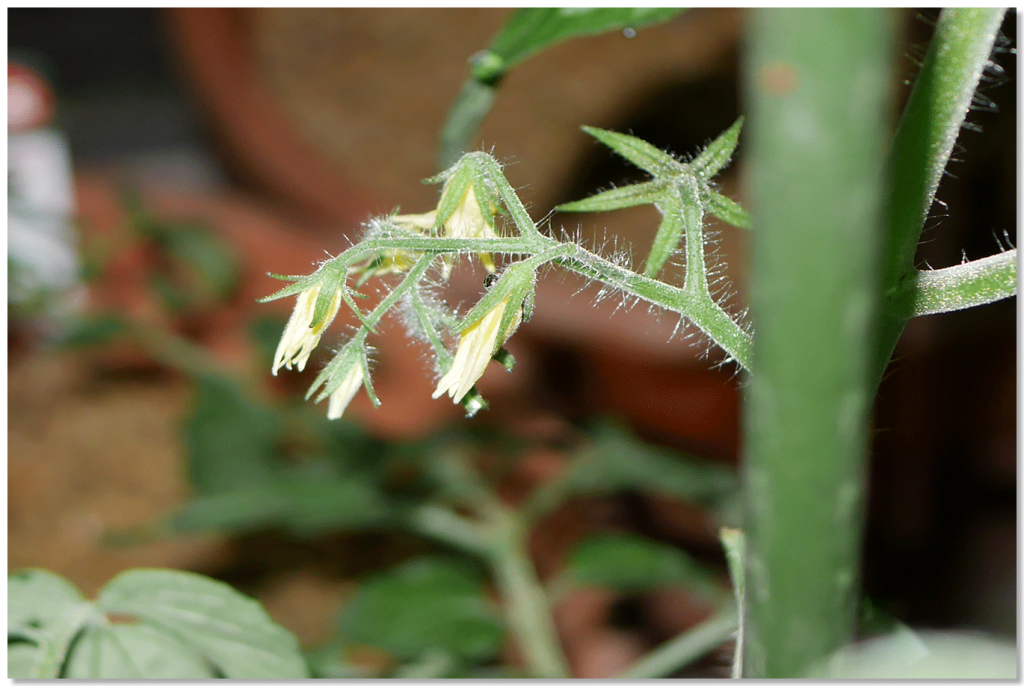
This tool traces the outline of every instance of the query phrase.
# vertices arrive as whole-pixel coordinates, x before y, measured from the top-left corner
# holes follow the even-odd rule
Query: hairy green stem
[[[1013,249],[996,255],[942,269],[918,271],[915,286],[915,296],[912,316],[919,316],[954,311],[989,303],[1017,294],[1017,250]]]
[[[672,286],[663,282],[643,276],[615,264],[577,245],[572,255],[562,260],[555,260],[558,264],[583,276],[600,281],[668,311],[675,312],[685,317],[710,337],[743,368],[749,371],[751,367],[751,338],[706,292],[694,294],[686,289]]]
[[[381,251],[396,249],[435,255],[462,252],[486,252],[521,255],[536,255],[546,253],[545,259],[590,279],[596,280],[664,309],[684,316],[719,345],[743,368],[749,370],[751,338],[711,297],[705,289],[695,294],[686,288],[680,288],[643,276],[616,264],[574,243],[562,243],[539,234],[537,238],[523,236],[508,238],[480,239],[461,239],[426,237],[376,237],[363,241],[336,258],[346,265],[357,262]],[[384,301],[366,320],[375,325],[383,314]],[[391,293],[405,290],[406,281]]]
[[[880,333],[874,363],[875,378],[879,381],[914,308],[915,255],[923,226],[982,73],[991,53],[1005,10],[998,8],[952,8],[942,10],[931,43],[894,137],[886,163],[886,173],[890,186],[886,207],[887,229],[882,278],[882,286],[887,302],[880,319]]]
[[[427,254],[419,257],[416,263],[405,275],[402,281],[388,293],[386,297],[382,299],[369,315],[360,318],[363,325],[352,339],[353,343],[360,344],[386,314],[403,296],[406,292],[417,286],[437,255]]]

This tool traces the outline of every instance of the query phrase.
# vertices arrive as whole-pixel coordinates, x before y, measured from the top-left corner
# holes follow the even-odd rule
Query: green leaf
[[[391,508],[381,492],[367,481],[353,478],[328,482],[314,481],[306,479],[283,482],[282,486],[289,505],[284,521],[286,528],[295,534],[310,535],[329,530],[350,529],[364,529],[383,523],[390,514]]]
[[[657,178],[676,176],[683,170],[681,163],[656,147],[639,138],[625,134],[588,126],[581,126],[583,130],[594,137],[632,163]]]
[[[237,533],[277,527],[301,536],[315,535],[320,532],[370,528],[384,523],[392,513],[391,507],[380,490],[364,479],[355,477],[314,480],[285,472],[273,484],[201,497],[190,501],[169,522],[169,529],[180,532],[212,530]]]
[[[691,587],[709,593],[715,590],[711,574],[680,549],[648,540],[632,534],[604,534],[587,539],[574,549],[567,563],[566,578],[575,585],[598,585],[624,592],[635,592],[661,586],[679,585]]]
[[[72,642],[94,614],[92,606],[84,600],[76,588],[60,576],[42,569],[30,569],[10,575],[8,583],[8,639],[28,638],[34,645],[32,651],[19,648],[19,669],[26,669],[28,678],[55,678],[59,676]]]
[[[684,456],[672,451],[643,443],[622,429],[611,425],[603,425],[595,433],[590,455],[586,455],[573,467],[572,480],[574,491],[591,493],[635,489],[696,502],[712,504],[738,490],[738,479],[732,470],[710,462]]]
[[[708,213],[729,224],[738,228],[749,229],[753,228],[751,216],[740,205],[731,199],[714,191],[711,191],[709,197],[706,209]]]
[[[347,640],[376,646],[402,660],[418,659],[426,650],[446,651],[469,660],[484,661],[493,658],[500,648],[503,634],[502,626],[489,609],[485,600],[479,570],[459,560],[437,557],[421,557],[376,576],[365,582],[344,610],[340,620],[340,631]]]
[[[676,16],[684,10],[677,8],[523,8],[515,12],[491,46],[489,52],[500,58],[503,64],[503,71],[541,49],[574,36],[594,35],[622,28],[636,28],[666,21]],[[486,75],[493,77],[495,66],[477,58],[482,67],[486,67]]]
[[[689,165],[696,171],[703,173],[705,179],[711,179],[727,166],[732,157],[738,142],[738,137],[744,121],[742,116],[737,119],[735,123],[704,149]]]
[[[259,605],[223,583],[194,574],[167,570],[132,570],[121,574],[103,588],[96,603],[87,603],[73,586],[58,575],[42,570],[28,570],[9,575],[8,591],[9,676],[24,678],[53,678],[64,675],[73,678],[208,678],[216,675],[212,665],[228,676],[251,678],[295,678],[307,675],[294,637],[271,621]],[[99,612],[132,616],[137,623],[125,623],[120,616],[113,624]]]
[[[235,255],[227,244],[205,227],[192,224],[175,224],[167,226],[160,236],[160,244],[169,256],[187,266],[192,278],[191,288],[199,295],[217,300],[223,300],[229,297],[237,286],[240,272]]]
[[[41,650],[36,644],[28,642],[9,642],[7,648],[7,678],[12,679],[25,679],[32,678],[33,667],[39,662]]]
[[[713,507],[718,515],[734,499],[739,490],[738,480],[732,469],[643,443],[622,428],[612,423],[601,423],[593,430],[592,443],[580,451],[569,470],[561,478],[548,481],[533,493],[524,508],[525,515],[530,522],[556,507],[567,498],[586,495],[601,495],[630,490],[660,495]]]
[[[309,676],[294,635],[272,621],[257,601],[245,596],[224,583],[194,573],[153,569],[134,569],[118,575],[101,590],[97,602],[99,608],[107,612],[127,614],[161,629],[208,659],[228,678],[263,679],[289,679]]]
[[[840,680],[844,681],[921,679],[928,680],[1019,680],[1017,651],[1013,640],[964,631],[925,632],[915,633],[905,628],[891,635],[845,646],[824,659],[814,664],[798,676],[820,680]]]
[[[86,602],[76,587],[61,576],[44,569],[26,569],[8,575],[8,635],[36,632],[55,622],[67,607]]]
[[[195,407],[184,428],[184,440],[188,455],[189,474],[193,485],[200,494],[210,494],[258,484],[265,484],[273,479],[273,467],[276,443],[280,428],[278,416],[273,412],[250,401],[237,385],[226,379],[210,375],[197,377]]]
[[[269,528],[280,522],[285,515],[287,505],[280,493],[275,492],[272,486],[258,486],[196,497],[185,504],[169,519],[167,526],[171,532],[186,533],[204,531],[215,531],[238,534]]]
[[[214,669],[200,654],[167,632],[146,623],[103,626],[87,632],[77,641],[65,668],[63,676],[72,679],[100,678],[105,679],[210,679],[216,676]]]
[[[119,316],[111,314],[105,314],[74,320],[58,341],[58,345],[73,348],[93,346],[109,342],[127,330],[127,324],[124,319]]]
[[[469,150],[479,126],[492,106],[497,94],[497,84],[510,68],[541,49],[574,36],[591,35],[625,27],[636,28],[668,20],[684,10],[674,8],[524,8],[515,12],[488,50],[482,50],[471,56],[469,61],[472,74],[463,87],[442,129],[438,157],[440,169],[447,169],[454,164],[462,153]]]
[[[312,677],[316,678],[337,679],[360,678],[371,678],[376,675],[367,675],[366,670],[350,662],[346,656],[346,646],[337,640],[306,653],[306,658]]]
[[[647,204],[652,204],[664,199],[667,183],[657,180],[629,185],[601,192],[584,199],[559,205],[556,210],[566,212],[601,212],[627,208]]]

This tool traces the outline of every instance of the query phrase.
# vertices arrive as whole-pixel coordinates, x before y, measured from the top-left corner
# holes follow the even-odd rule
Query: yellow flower
[[[378,257],[367,261],[361,264],[348,267],[348,274],[364,274],[357,287],[370,278],[405,272],[415,264],[418,254],[404,249],[393,248],[382,251]],[[436,215],[436,210],[427,213],[404,215],[394,215],[390,220],[393,224],[414,234],[425,234],[433,231]]]
[[[473,186],[469,185],[461,201],[452,213],[444,223],[444,235],[451,238],[499,238],[493,227],[488,221],[480,207]],[[494,273],[495,266],[490,253],[482,252],[477,255],[488,272]],[[443,276],[447,279],[451,267],[446,263]],[[495,210],[492,206],[489,210],[492,218]]]
[[[521,317],[521,313],[517,313],[504,335],[499,330],[502,319],[509,302],[509,298],[505,298],[479,321],[463,332],[450,370],[439,380],[438,387],[431,396],[436,399],[446,392],[458,404],[483,374],[489,361],[498,349],[516,329]]]
[[[361,364],[353,364],[338,388],[329,395],[327,418],[332,419],[340,418],[362,384],[364,374]]]
[[[335,318],[341,304],[340,291],[336,291],[330,303],[327,314],[321,323],[316,328],[312,326],[316,301],[322,286],[317,284],[298,294],[296,304],[285,328],[276,351],[271,373],[276,376],[279,368],[284,365],[289,371],[294,363],[299,371],[303,370],[312,351],[318,343],[323,332]]]
[[[396,225],[403,228],[410,229],[417,233],[433,232],[436,216],[436,210],[421,214],[395,215],[390,220]]]

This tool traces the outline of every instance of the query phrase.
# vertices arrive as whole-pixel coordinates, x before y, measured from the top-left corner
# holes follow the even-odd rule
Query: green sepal
[[[540,237],[540,233],[505,176],[499,163],[486,152],[470,153],[477,158],[481,171],[487,175],[496,193],[501,201],[497,206],[507,208],[507,215],[504,211],[502,216],[510,216],[521,235],[528,236]]]
[[[466,413],[465,418],[469,419],[475,416],[481,410],[487,409],[489,404],[477,390],[474,385],[462,399],[459,404],[463,407]]]
[[[364,315],[353,300],[348,288],[343,285],[340,289],[341,298],[350,308],[365,329],[371,333],[378,334],[378,331],[366,320]],[[357,292],[352,292],[356,295],[365,298],[366,296]]]
[[[732,157],[738,142],[738,138],[745,118],[740,116],[733,125],[711,143],[693,160],[689,163],[695,172],[704,175],[705,180],[712,178],[727,166]]]
[[[325,320],[332,301],[336,293],[336,289],[324,287],[327,285],[321,283],[321,288],[318,294],[314,307],[313,317],[310,323],[310,329],[320,325]]]
[[[510,302],[503,314],[500,331],[505,332],[527,295],[535,287],[536,271],[536,264],[529,259],[508,265],[501,275],[499,279],[454,328],[453,333],[461,334],[479,321],[507,298]],[[498,335],[499,346],[508,336]]]
[[[653,180],[642,183],[633,184],[601,192],[584,199],[559,205],[556,210],[566,212],[601,212],[627,208],[647,204],[652,204],[664,198],[665,191],[668,186],[667,182],[662,180]]]
[[[668,196],[668,201],[658,206],[663,216],[662,220],[655,237],[645,264],[644,275],[654,279],[665,263],[677,248],[686,229],[685,220],[685,214],[682,206],[683,202],[679,195],[673,193]]]
[[[733,200],[714,191],[710,191],[705,211],[721,220],[735,227],[749,230],[753,228],[752,220],[748,212]]]
[[[515,363],[515,357],[504,348],[502,347],[493,355],[493,359],[503,365],[507,371],[511,372],[513,370]]]
[[[481,169],[477,169],[478,173],[474,175],[471,185],[478,205],[485,220],[490,228],[494,229],[495,221],[494,217],[496,209],[500,210],[500,199],[492,188],[486,181],[485,172]]]
[[[465,155],[455,166],[454,171],[447,180],[438,205],[435,220],[435,229],[440,230],[451,216],[459,205],[463,202],[466,195],[473,182],[474,172],[467,160]]]
[[[270,295],[257,299],[258,303],[265,303],[286,297],[298,294],[310,288],[318,283],[322,277],[319,270],[311,274],[300,277],[293,283]]]
[[[325,386],[313,402],[318,403],[331,394],[341,384],[346,372],[352,365],[357,364],[364,366],[364,376],[366,371],[365,364],[365,353],[361,336],[348,342],[321,371],[309,388],[304,399],[309,400],[319,387]]]
[[[363,386],[374,408],[380,408],[381,402],[376,394],[372,384],[371,374],[368,363],[368,356],[364,347],[360,362],[363,370]]]
[[[634,136],[583,125],[582,130],[594,137],[632,163],[655,177],[677,176],[683,169],[682,164],[666,153],[647,142]]]

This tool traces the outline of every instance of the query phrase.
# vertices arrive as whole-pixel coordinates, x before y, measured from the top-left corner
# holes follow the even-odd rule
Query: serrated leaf
[[[639,138],[629,135],[588,126],[582,126],[583,130],[594,137],[632,163],[657,178],[669,177],[677,175],[683,170],[682,165],[669,155],[656,147]]]
[[[635,592],[661,586],[684,585],[708,592],[713,590],[712,575],[680,549],[651,541],[635,535],[622,533],[594,536],[584,541],[574,549],[567,563],[566,575],[569,581],[577,585],[595,585],[607,587],[624,592]]]
[[[306,678],[308,673],[295,637],[282,627],[273,622],[257,601],[240,593],[224,583],[194,573],[157,569],[133,569],[118,575],[101,590],[96,604],[102,611],[126,614],[173,634],[178,640],[207,658],[228,678],[265,679]]]
[[[652,204],[663,200],[667,186],[666,182],[653,180],[646,182],[629,185],[601,192],[584,199],[559,205],[556,210],[566,212],[601,212],[627,208],[647,204]]]
[[[196,401],[191,415],[184,425],[184,442],[187,450],[189,474],[192,483],[200,494],[209,494],[270,482],[274,477],[273,466],[280,421],[277,414],[252,402],[237,385],[226,379],[204,374],[196,379]]]
[[[59,675],[72,641],[94,613],[92,606],[84,600],[76,588],[60,576],[42,569],[30,569],[10,575],[8,579],[8,638],[26,638],[32,641],[35,649],[31,651],[19,649],[19,669],[26,669],[28,678],[55,678]]]
[[[416,659],[429,650],[446,651],[470,660],[483,661],[494,657],[500,648],[503,632],[502,626],[487,607],[479,571],[460,560],[436,557],[424,557],[416,559],[367,580],[345,608],[340,619],[340,630],[345,640],[376,646],[402,660]]]
[[[19,634],[25,630],[30,633],[43,629],[57,620],[67,607],[85,602],[83,597],[75,586],[59,575],[44,569],[27,569],[8,574],[8,606],[8,635]]]
[[[103,626],[86,632],[75,644],[64,670],[63,677],[75,679],[97,678],[102,679],[209,679],[217,676],[211,664],[197,652],[167,632],[146,623]]]
[[[708,213],[735,227],[749,230],[753,228],[751,217],[744,208],[731,199],[714,191],[711,191],[709,197],[706,209]]]
[[[690,164],[693,169],[704,174],[706,179],[711,179],[727,166],[735,150],[744,120],[742,116],[737,119],[735,123],[704,149]]]
[[[524,8],[516,11],[493,42],[489,51],[501,59],[505,69],[523,60],[538,50],[574,36],[593,35],[627,27],[635,28],[665,21],[674,17],[684,10],[677,8]]]

